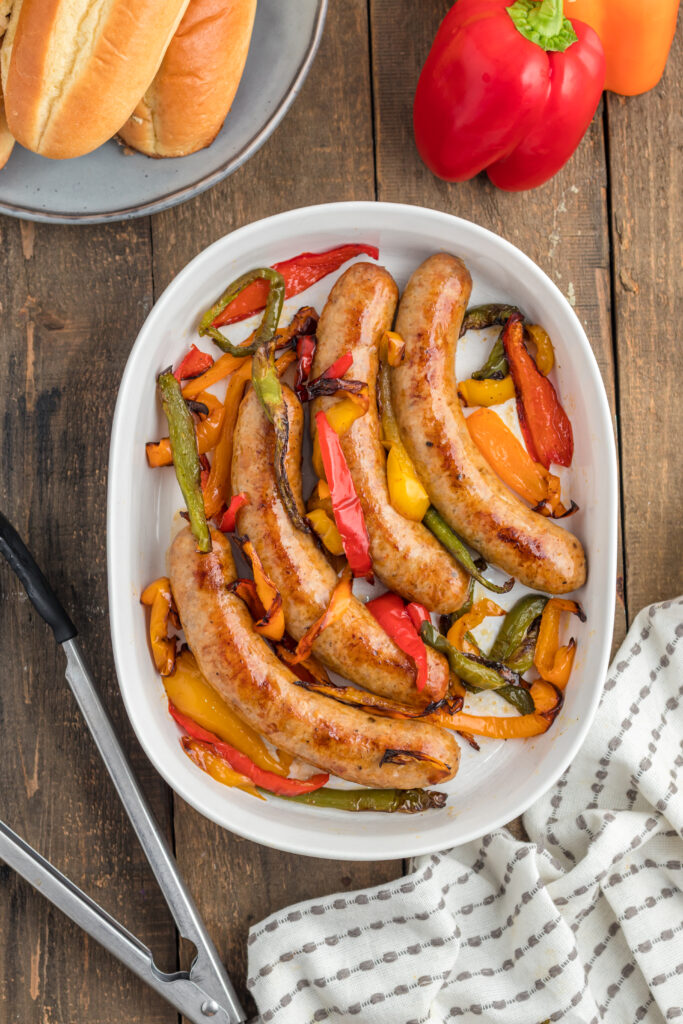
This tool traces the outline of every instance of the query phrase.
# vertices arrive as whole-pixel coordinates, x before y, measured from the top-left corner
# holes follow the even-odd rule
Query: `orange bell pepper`
[[[162,676],[170,676],[174,671],[176,660],[176,639],[168,636],[168,625],[169,619],[174,613],[174,607],[169,578],[162,577],[149,584],[143,592],[140,599],[142,604],[151,607],[150,624],[150,639],[155,665]]]
[[[213,449],[219,440],[224,414],[224,406],[215,396],[208,392],[203,391],[198,394],[197,399],[208,407],[210,414],[196,424],[196,430],[198,453],[202,455]],[[167,436],[157,442],[149,442],[145,445],[148,464],[152,467],[171,465],[173,461],[170,440]]]
[[[530,503],[539,513],[559,518],[567,514],[567,510],[560,500],[561,484],[558,478],[532,459],[528,452],[494,410],[480,408],[467,418],[466,423],[473,441],[491,467],[507,486]]]
[[[545,733],[551,726],[562,705],[562,695],[554,686],[543,680],[538,680],[532,684],[530,692],[534,702],[535,709],[533,713],[519,716],[504,717],[475,715],[465,712],[458,712],[452,715],[442,711],[436,712],[425,719],[455,731],[497,739],[529,738]]]
[[[605,89],[624,95],[638,95],[655,87],[662,76],[675,33],[679,0],[569,0],[565,0],[565,13],[568,18],[583,21],[596,31],[602,43],[606,61]]]
[[[212,744],[185,736],[181,739],[183,748],[189,758],[200,768],[218,782],[229,787],[238,788],[260,799],[266,799],[257,790],[248,777],[232,769],[226,761],[214,753]]]
[[[272,581],[266,573],[262,563],[251,542],[247,539],[242,545],[242,551],[251,564],[256,592],[259,599],[265,611],[264,617],[254,623],[254,631],[269,639],[277,641],[282,639],[285,629],[285,622],[281,595]]]
[[[534,664],[542,679],[563,689],[567,685],[572,669],[576,647],[576,640],[572,637],[568,645],[559,646],[559,630],[561,613],[565,611],[578,615],[581,620],[585,622],[585,617],[579,605],[571,600],[552,598],[547,603],[543,611],[534,658]]]
[[[234,432],[240,405],[246,384],[250,377],[251,371],[250,362],[241,367],[231,376],[225,396],[223,420],[220,435],[214,452],[212,464],[204,490],[205,508],[207,519],[217,515],[228,502],[230,495],[230,477],[232,462]]]
[[[329,604],[325,611],[309,628],[299,641],[293,656],[288,662],[292,666],[304,661],[310,657],[313,644],[323,630],[338,620],[345,612],[352,598],[352,580],[350,567],[346,567],[331,596]]]
[[[241,369],[247,364],[251,365],[251,357],[239,358],[227,353],[219,358],[209,369],[200,376],[188,382],[184,387],[182,392],[185,399],[196,399],[199,394],[231,374]]]
[[[467,633],[478,626],[486,617],[504,616],[507,612],[490,599],[483,599],[475,602],[470,610],[456,620],[448,632],[447,637],[448,642],[455,648],[464,652],[477,655],[481,653],[466,637]]]

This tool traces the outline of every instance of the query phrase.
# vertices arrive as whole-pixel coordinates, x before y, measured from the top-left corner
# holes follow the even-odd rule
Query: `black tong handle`
[[[53,631],[56,641],[61,644],[77,636],[77,630],[20,536],[6,517],[0,511],[0,553],[4,556],[24,587],[28,596],[36,610]]]

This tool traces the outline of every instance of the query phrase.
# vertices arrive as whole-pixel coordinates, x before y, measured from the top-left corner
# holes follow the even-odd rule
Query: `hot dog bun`
[[[0,88],[0,169],[5,165],[12,151],[14,144],[14,138],[9,130],[6,119],[4,105],[4,100],[1,87]],[[8,25],[12,7],[13,0],[0,0],[0,39],[4,36]]]
[[[166,52],[156,77],[119,134],[126,144],[150,156],[173,157],[187,155],[210,145],[220,129],[231,106],[239,84],[247,57],[256,8],[256,0],[190,0],[189,6]]]
[[[119,130],[155,76],[165,51],[187,7],[188,0],[15,0],[1,55],[3,87],[8,128],[20,144],[45,156],[61,159],[83,155],[98,147]]]

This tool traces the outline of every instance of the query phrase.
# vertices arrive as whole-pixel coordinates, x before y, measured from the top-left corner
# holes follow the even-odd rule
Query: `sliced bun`
[[[231,106],[239,84],[247,57],[256,8],[256,0],[190,0],[189,6],[166,52],[156,77],[119,134],[128,146],[154,157],[176,157],[189,154],[208,146],[218,133]]]
[[[5,116],[4,103],[1,90],[0,91],[0,169],[5,166],[11,154],[15,142],[14,138],[9,130]]]
[[[7,121],[13,136],[25,147],[51,158],[70,158],[90,152],[115,134],[128,117],[153,79],[169,43],[187,7],[188,0],[15,0],[9,27],[3,43],[1,59]]]

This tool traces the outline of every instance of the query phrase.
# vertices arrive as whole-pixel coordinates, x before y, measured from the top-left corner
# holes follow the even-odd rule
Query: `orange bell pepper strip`
[[[591,26],[599,35],[605,53],[606,65],[605,89],[626,96],[639,95],[655,87],[662,76],[674,36],[679,4],[678,0],[652,0],[648,3],[638,0],[565,0],[565,14],[571,19],[577,19]]]
[[[163,677],[170,676],[174,671],[176,660],[176,639],[168,636],[168,623],[171,616],[175,615],[170,583],[168,577],[162,577],[149,584],[144,590],[140,599],[142,604],[151,607],[151,611],[149,628],[152,651],[156,668]]]
[[[239,358],[226,353],[221,356],[209,369],[200,376],[189,381],[184,387],[182,393],[185,399],[196,399],[199,394],[231,374],[244,368],[245,364],[251,365],[250,357]]]
[[[183,749],[192,762],[218,782],[229,787],[240,789],[259,799],[266,799],[258,791],[248,777],[232,769],[229,764],[215,753],[211,744],[185,736],[181,740]]]
[[[561,692],[545,680],[538,680],[532,684],[530,691],[536,709],[531,714],[507,717],[474,715],[466,712],[457,712],[451,715],[443,711],[438,711],[428,716],[424,719],[455,731],[496,739],[524,739],[543,734],[550,728],[562,705],[563,701]]]
[[[168,699],[180,713],[221,740],[230,744],[250,757],[253,762],[265,770],[286,776],[289,765],[289,757],[284,765],[278,751],[278,759],[271,753],[260,735],[237,715],[210,685],[201,672],[194,656],[188,649],[179,652],[176,662],[176,669],[172,676],[165,678],[163,682]]]
[[[325,611],[309,628],[299,641],[292,658],[288,659],[288,664],[292,666],[305,661],[310,657],[313,644],[323,630],[340,619],[347,609],[352,598],[352,578],[350,569],[347,565],[331,596],[329,604]]]
[[[217,515],[230,499],[230,477],[232,462],[234,432],[240,405],[246,384],[249,379],[251,370],[250,365],[243,365],[231,376],[225,396],[223,421],[219,438],[213,455],[213,459],[204,491],[204,500],[207,519]]]
[[[196,424],[196,430],[198,453],[202,455],[213,449],[219,440],[224,416],[224,406],[215,396],[208,392],[202,391],[196,398],[209,408],[209,415]],[[171,465],[173,461],[170,440],[166,437],[157,442],[149,442],[145,445],[148,464],[152,467]]]
[[[559,646],[560,617],[563,611],[575,614],[584,622],[585,616],[577,602],[565,599],[551,598],[546,604],[542,614],[538,638],[534,658],[534,664],[542,679],[562,689],[567,685],[572,669],[576,648],[576,640],[572,637],[567,645]]]
[[[560,479],[539,463],[534,461],[527,451],[497,413],[490,409],[480,408],[466,418],[468,430],[473,441],[490,466],[507,486],[530,503],[537,512],[557,518],[561,518],[578,509],[574,502],[568,511],[560,500],[561,486]]]
[[[507,612],[490,599],[481,599],[474,603],[471,609],[454,622],[447,634],[447,640],[453,647],[466,653],[477,655],[481,653],[479,649],[467,639],[466,634],[482,623],[486,617],[505,616]]]
[[[262,563],[251,542],[243,537],[240,541],[243,553],[250,562],[254,578],[256,593],[265,611],[263,617],[254,623],[254,631],[271,640],[278,641],[282,639],[285,629],[285,622],[281,595],[272,581],[266,573]]]

